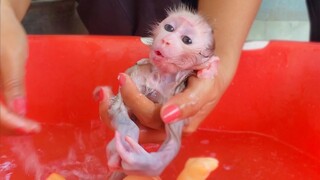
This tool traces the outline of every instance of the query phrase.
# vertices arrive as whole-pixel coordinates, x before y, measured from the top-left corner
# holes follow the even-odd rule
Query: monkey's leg
[[[124,137],[127,135],[131,137],[136,141],[138,141],[139,135],[139,129],[137,125],[131,120],[129,116],[126,108],[122,100],[120,95],[116,96],[111,98],[111,104],[109,109],[109,113],[112,118],[111,123],[115,130],[119,133]],[[115,142],[115,138],[111,141],[110,141],[106,148],[108,160],[108,167],[112,170],[121,169],[121,159],[116,149]],[[124,138],[120,139],[120,140],[125,147],[128,147],[127,143],[125,142]]]
[[[168,136],[167,138],[160,148],[158,152],[149,153],[142,148],[134,139],[128,136],[125,137],[125,141],[128,143],[129,147],[125,147],[122,140],[121,134],[116,132],[116,147],[119,154],[122,160],[121,164],[124,170],[128,174],[133,174],[142,175],[157,176],[161,174],[162,172],[177,154],[180,148],[181,144],[181,135],[184,122],[180,121],[166,126],[166,131]]]

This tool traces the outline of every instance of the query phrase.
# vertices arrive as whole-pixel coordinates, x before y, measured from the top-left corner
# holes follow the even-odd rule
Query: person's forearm
[[[20,52],[20,47],[22,51],[26,51],[26,47],[23,46],[27,46],[26,41],[26,34],[20,22],[25,14],[30,4],[30,0],[2,0],[0,6],[0,35],[1,39],[0,39],[2,63],[5,63],[3,58],[12,58],[13,54],[26,53],[28,52]],[[20,55],[23,56],[25,55]]]
[[[31,0],[1,0],[1,6],[12,9],[16,17],[20,22],[24,16],[25,15],[30,4]],[[2,13],[1,14],[2,16]]]
[[[216,49],[215,51],[216,55],[220,57],[221,61],[219,69],[219,72],[224,72],[219,74],[223,75],[222,80],[224,85],[223,89],[225,90],[230,83],[236,71],[242,48],[255,17],[260,6],[261,0],[199,0],[199,12],[203,14],[207,17],[211,24],[214,30],[214,34],[216,42]]]

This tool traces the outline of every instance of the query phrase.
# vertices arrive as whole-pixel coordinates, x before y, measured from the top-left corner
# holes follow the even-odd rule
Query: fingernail
[[[39,133],[40,132],[42,128],[40,124],[35,124],[33,128],[32,129],[32,133]]]
[[[17,135],[32,135],[37,133],[34,131],[26,131],[25,129],[21,128],[16,128],[15,131]]]
[[[24,97],[18,97],[16,98],[12,101],[10,105],[13,111],[20,115],[25,115],[26,113],[26,98]]]
[[[176,120],[181,116],[181,112],[179,107],[176,105],[171,105],[164,109],[163,113],[162,118],[165,123],[170,123]]]
[[[15,130],[16,134],[17,134],[21,135],[19,134],[26,135],[32,135],[40,132],[40,129],[35,129],[29,130],[29,131],[22,128],[16,128]]]
[[[101,102],[104,98],[104,93],[102,89],[100,89],[98,93],[98,101]]]
[[[120,87],[124,85],[126,81],[126,79],[125,74],[124,76],[121,72],[118,76],[118,80],[119,80]]]
[[[17,134],[27,134],[27,132],[22,128],[16,128],[15,131]]]

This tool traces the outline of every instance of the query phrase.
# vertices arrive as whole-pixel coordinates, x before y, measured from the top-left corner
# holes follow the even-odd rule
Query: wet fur
[[[152,45],[149,60],[145,60],[130,68],[126,72],[136,84],[140,92],[156,103],[163,104],[171,97],[180,92],[185,88],[185,83],[188,76],[198,71],[198,78],[209,72],[209,78],[213,78],[214,64],[216,60],[213,53],[214,47],[213,32],[210,26],[204,18],[189,9],[185,6],[179,6],[179,7],[168,10],[168,17],[164,21],[180,17],[185,18],[193,26],[197,36],[193,44],[189,46],[184,44],[181,45],[181,54],[170,57],[170,62],[175,63],[178,67],[171,72],[165,72],[153,62],[154,54],[152,56],[153,47]],[[108,166],[112,169],[117,169],[117,173],[120,171],[128,174],[132,174],[156,176],[161,174],[164,169],[178,153],[181,145],[181,141],[182,129],[186,120],[183,120],[165,125],[167,137],[157,152],[148,153],[138,144],[139,134],[139,127],[131,120],[136,118],[131,116],[130,110],[124,105],[120,94],[111,98],[109,113],[112,117],[112,124],[116,132],[116,137],[107,145]],[[162,33],[169,33],[164,31],[162,21],[153,27],[152,34],[155,39]],[[186,64],[191,64],[187,69],[180,69]],[[160,42],[154,41],[153,45]],[[180,45],[180,42],[174,42]]]

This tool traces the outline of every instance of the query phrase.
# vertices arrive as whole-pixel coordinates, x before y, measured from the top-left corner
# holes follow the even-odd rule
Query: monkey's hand
[[[109,128],[113,129],[111,122],[112,117],[111,116],[109,113],[110,101],[113,96],[114,98],[114,95],[110,87],[106,86],[99,86],[94,89],[93,94],[94,99],[100,102],[99,105],[99,112],[100,118]]]
[[[116,141],[115,139],[111,139],[113,140],[108,144],[106,149],[107,151],[108,167],[111,171],[120,169],[121,167],[121,159],[117,151],[116,146]]]
[[[197,77],[199,78],[212,79],[217,75],[219,58],[217,56],[213,56],[204,64],[206,64],[205,67],[197,71]]]

